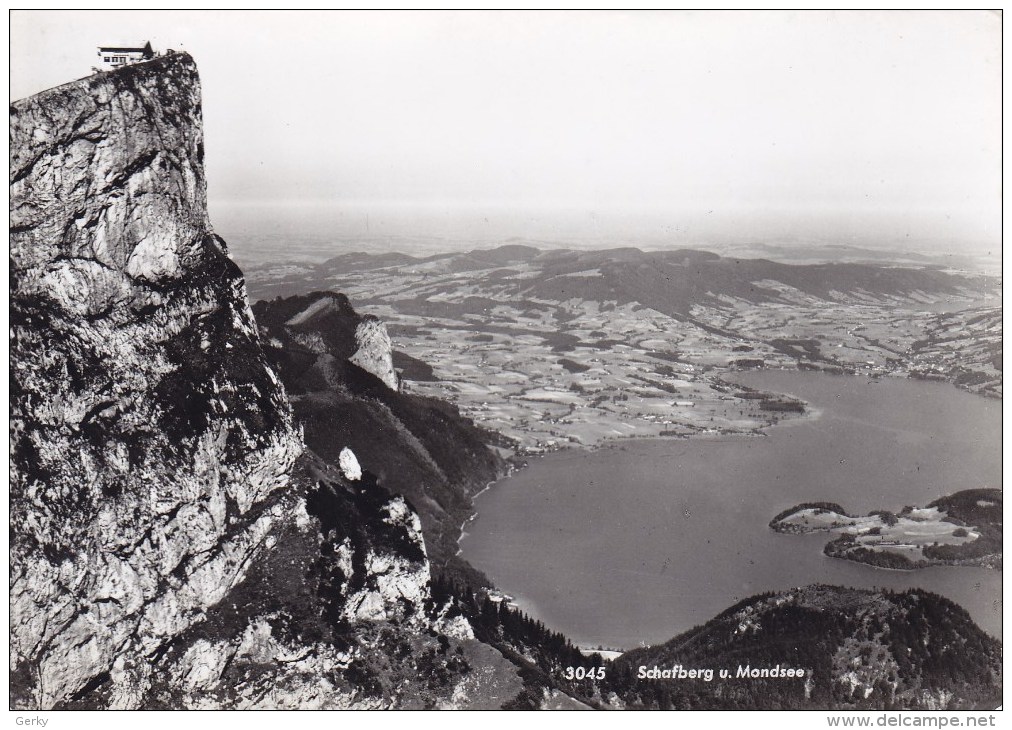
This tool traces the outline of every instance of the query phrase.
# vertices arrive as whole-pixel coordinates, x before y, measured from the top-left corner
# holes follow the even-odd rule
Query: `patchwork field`
[[[963,272],[851,264],[794,266],[759,260],[726,259],[699,251],[645,252],[630,248],[583,252],[506,246],[497,249],[416,258],[402,254],[347,254],[322,263],[280,263],[249,267],[246,280],[255,299],[326,289],[345,293],[358,310],[383,319],[403,362],[428,364],[402,370],[406,391],[449,399],[478,424],[513,439],[521,453],[536,453],[573,445],[592,446],[614,438],[738,433],[756,434],[777,421],[806,416],[806,406],[765,394],[747,393],[733,383],[734,372],[757,368],[813,369],[864,377],[926,377],[950,380],[970,390],[1001,397],[1000,282]]]

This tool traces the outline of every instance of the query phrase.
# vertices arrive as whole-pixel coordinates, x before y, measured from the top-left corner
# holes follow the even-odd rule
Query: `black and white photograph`
[[[9,547],[9,709],[17,724],[69,728],[83,710],[503,710],[690,711],[820,711],[838,725],[858,710],[922,720],[954,715],[964,727],[993,726],[1002,702],[1002,14],[1000,10],[474,11],[10,10]],[[208,727],[237,716],[216,711],[186,717]]]

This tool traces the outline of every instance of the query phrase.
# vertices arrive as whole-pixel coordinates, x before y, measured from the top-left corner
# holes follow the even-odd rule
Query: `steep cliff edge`
[[[364,317],[356,329],[356,340],[358,344],[358,349],[350,359],[352,363],[373,374],[392,390],[399,390],[399,379],[393,364],[392,345],[385,325],[374,317]]]
[[[210,227],[206,214],[200,85],[191,57],[181,53],[76,81],[11,105],[11,707],[20,708],[80,707],[497,706],[519,692],[521,682],[499,654],[473,640],[467,624],[430,600],[428,561],[416,514],[367,472],[356,476],[305,451],[284,387],[264,356],[241,274]],[[397,671],[376,670],[396,662]]]
[[[27,704],[46,707],[67,698],[104,671],[120,689],[112,703],[129,705],[148,668],[127,658],[150,656],[243,578],[246,564],[264,543],[283,510],[278,494],[302,448],[284,391],[263,357],[241,276],[210,229],[205,211],[199,80],[187,57],[171,57],[140,67],[99,75],[46,92],[11,106],[12,464],[12,652]]]

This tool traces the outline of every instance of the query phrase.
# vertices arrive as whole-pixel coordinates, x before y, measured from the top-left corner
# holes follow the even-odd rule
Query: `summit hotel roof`
[[[116,52],[143,52],[150,49],[150,43],[142,47],[123,47],[101,46],[99,47],[101,51]]]

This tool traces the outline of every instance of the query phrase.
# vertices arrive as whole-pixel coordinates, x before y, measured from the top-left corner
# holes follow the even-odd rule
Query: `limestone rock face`
[[[210,235],[206,211],[199,79],[190,57],[178,55],[73,82],[11,105],[11,262],[21,296],[37,294],[56,301],[65,310],[90,316],[104,313],[116,304],[159,306],[158,285],[168,285],[221,253]]]
[[[355,337],[358,348],[349,360],[363,369],[379,378],[392,390],[399,390],[399,378],[393,366],[392,353],[392,345],[385,324],[374,317],[365,316],[356,328]]]
[[[377,378],[391,390],[399,391],[400,378],[394,367],[392,344],[385,324],[374,316],[357,314],[344,294],[322,291],[307,296],[257,303],[259,324],[267,336],[277,342],[277,347],[282,348],[287,344],[305,354],[312,353],[325,358],[316,365],[319,384],[335,385],[327,364],[331,359],[346,360]]]
[[[358,481],[362,476],[362,469],[354,453],[351,449],[345,447],[340,451],[339,458],[339,466],[344,477],[351,481]]]
[[[243,579],[246,568],[282,517],[277,492],[287,485],[291,468],[303,448],[283,388],[263,357],[241,274],[209,227],[206,215],[199,82],[190,57],[179,55],[79,81],[11,105],[11,199],[12,665],[23,685],[16,699],[23,706],[50,707],[78,693],[94,676],[110,673],[115,684],[143,684],[144,663],[117,667],[117,657],[151,655]]]
[[[359,468],[357,477],[306,452],[285,388],[265,357],[241,273],[207,222],[199,77],[191,57],[177,54],[76,81],[11,105],[11,487],[11,707],[25,709],[64,707],[309,707],[434,705],[449,702],[467,670],[435,638],[474,643],[467,625],[451,624],[430,599],[428,562],[416,513]],[[388,642],[417,634],[403,654],[443,663],[445,681],[432,688],[416,675],[390,676],[383,691],[370,692],[369,667],[389,664]],[[363,360],[384,366],[385,331],[374,326],[362,333]],[[507,684],[516,678],[493,660]],[[402,702],[407,687],[418,691]]]

